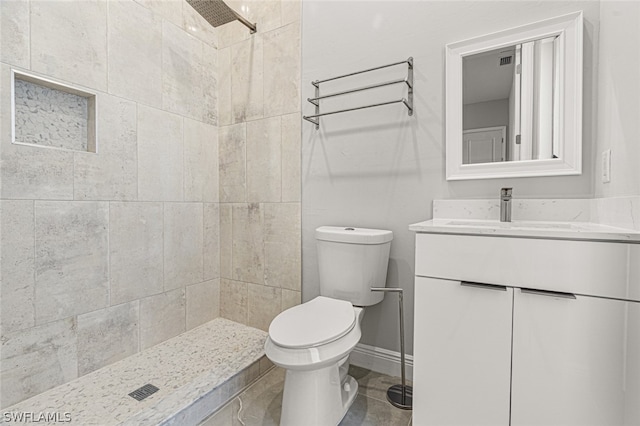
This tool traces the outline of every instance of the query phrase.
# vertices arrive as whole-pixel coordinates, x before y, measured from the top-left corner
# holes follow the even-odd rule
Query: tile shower
[[[0,2],[0,99],[1,127],[0,206],[2,287],[1,292],[1,407],[6,407],[125,358],[220,316],[264,330],[276,314],[300,302],[300,3],[291,1],[250,3],[249,17],[261,24],[253,37],[237,22],[214,30],[184,1],[16,1]],[[96,130],[95,151],[12,144],[12,70],[95,94]]]

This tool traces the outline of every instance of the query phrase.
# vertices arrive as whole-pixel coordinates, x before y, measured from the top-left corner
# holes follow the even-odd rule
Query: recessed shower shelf
[[[12,143],[17,144],[84,152],[96,152],[96,119],[95,94],[64,84],[30,74],[12,70]]]
[[[303,116],[303,119],[315,124],[316,129],[319,129],[320,117],[335,114],[398,103],[404,104],[407,108],[409,117],[413,115],[413,58],[411,56],[406,60],[376,67],[331,78],[313,81],[312,84],[315,88],[315,97],[306,99],[315,106],[315,115]],[[321,113],[320,110],[320,101],[324,99],[360,92],[381,87],[393,85],[405,83],[408,89],[407,98],[404,98],[376,103]],[[381,69],[395,66],[407,64],[407,78],[399,79],[374,84],[324,95],[320,95],[320,84]]]

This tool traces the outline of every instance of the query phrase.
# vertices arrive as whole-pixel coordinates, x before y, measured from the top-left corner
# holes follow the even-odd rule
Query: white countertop
[[[620,228],[587,222],[520,221],[500,222],[496,220],[476,219],[459,219],[438,218],[410,225],[409,230],[421,233],[430,233],[487,236],[534,238],[555,239],[586,240],[615,242],[640,243],[640,231]]]

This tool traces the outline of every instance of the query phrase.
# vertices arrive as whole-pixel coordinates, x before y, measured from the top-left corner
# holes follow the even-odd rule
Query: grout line
[[[183,115],[181,118],[181,125],[182,159],[182,168],[181,172],[182,178],[182,202],[186,201],[186,169],[185,164],[186,160],[185,145],[185,118]]]
[[[162,230],[162,261],[163,283],[163,292],[167,292],[166,288],[165,261],[165,240],[166,236],[165,233],[166,223],[165,225],[166,219],[166,203],[162,202]]]
[[[280,127],[280,193],[279,202],[284,202],[283,192],[284,184],[284,164],[283,141],[283,115],[279,115]]]
[[[28,6],[28,16],[29,38],[28,44],[29,54],[29,58],[28,69],[32,68],[33,57],[32,59],[33,54],[33,50],[31,45],[33,40],[32,33],[32,5],[31,1],[29,1]]]
[[[32,301],[33,309],[33,327],[37,327],[37,307],[36,298],[37,276],[37,267],[36,263],[37,257],[37,237],[36,204],[36,200],[32,200],[33,218],[33,282],[33,297]]]
[[[133,301],[137,304],[137,337],[137,344],[136,353],[142,352],[141,351],[141,336],[142,332],[141,317],[141,300],[143,299],[137,299]]]
[[[108,288],[107,307],[111,307],[111,288],[112,284],[111,263],[111,208],[111,202],[107,202],[107,274]]]
[[[136,148],[135,152],[136,178],[136,191],[135,198],[138,202],[140,198],[139,179],[139,137],[139,121],[138,102],[134,103],[135,113],[135,136]]]
[[[202,204],[202,201],[178,201],[156,200],[129,200],[107,199],[81,199],[73,200],[75,199],[35,198],[10,198],[12,197],[4,198],[0,198],[0,200],[7,201],[28,201],[51,202],[68,202],[79,203],[102,202],[127,203],[179,203],[198,204]],[[230,204],[227,201],[226,204]]]
[[[110,63],[109,56],[109,34],[110,36],[109,28],[110,18],[109,20],[110,12],[109,2],[107,0],[106,5],[105,22],[105,42],[106,62],[105,67],[106,65],[105,80],[106,78],[105,85],[105,92],[108,93],[110,92],[109,77],[109,68],[110,70],[109,63]],[[97,116],[96,119],[97,122]],[[97,151],[97,145],[96,148]]]

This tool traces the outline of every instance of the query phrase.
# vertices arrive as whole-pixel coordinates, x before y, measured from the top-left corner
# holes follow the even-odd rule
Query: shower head
[[[256,32],[256,23],[252,24],[239,14],[232,9],[221,0],[186,0],[202,17],[214,27],[216,27],[237,20],[249,28],[252,34]]]

